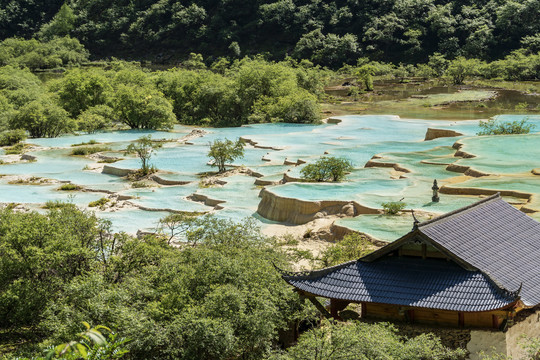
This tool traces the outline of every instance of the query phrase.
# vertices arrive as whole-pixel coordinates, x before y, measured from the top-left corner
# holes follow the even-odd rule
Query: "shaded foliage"
[[[17,38],[9,38],[0,42],[0,65],[11,65],[21,67],[26,67],[32,70],[41,69],[46,69],[76,65],[88,60],[89,53],[76,38],[64,37],[55,37],[48,41],[39,41],[35,39],[26,40]]]
[[[300,337],[298,344],[290,348],[283,354],[277,354],[270,359],[275,360],[366,360],[370,359],[421,360],[425,359],[442,360],[457,360],[465,357],[466,351],[461,349],[453,350],[441,345],[440,340],[432,334],[423,334],[413,338],[402,339],[392,325],[383,323],[377,324],[368,324],[360,322],[346,323],[336,323],[329,321],[324,321],[321,327],[308,331]]]
[[[72,204],[55,208],[45,215],[34,213],[16,213],[10,210],[0,211],[0,254],[0,328],[11,326],[32,326],[43,347],[70,341],[79,333],[81,321],[106,323],[118,334],[131,340],[125,346],[129,352],[125,357],[131,359],[229,359],[233,358],[259,359],[270,350],[277,337],[278,330],[283,328],[293,319],[301,315],[302,308],[295,295],[281,279],[271,263],[285,265],[285,258],[268,238],[263,237],[251,221],[236,223],[205,217],[190,227],[189,237],[195,246],[180,250],[167,245],[166,240],[154,237],[139,240],[122,234],[111,235],[106,224],[101,225],[92,214],[79,211]],[[34,347],[27,344],[18,350],[21,355],[32,356]]]
[[[412,63],[425,62],[435,51],[452,59],[458,56],[475,57],[486,60],[499,58],[522,46],[535,52],[540,26],[536,20],[540,15],[540,8],[535,0],[515,1],[481,0],[473,2],[423,0],[419,1],[356,1],[336,0],[327,2],[291,0],[223,1],[214,2],[203,0],[181,2],[177,0],[117,1],[111,3],[103,0],[74,0],[65,5],[63,0],[49,0],[40,2],[8,0],[0,13],[0,38],[18,36],[27,38],[38,35],[45,38],[68,35],[77,37],[94,53],[103,56],[130,54],[150,54],[155,60],[167,62],[190,53],[199,53],[206,57],[228,56],[232,59],[245,55],[269,52],[274,59],[280,59],[288,54],[320,64],[338,68],[344,63],[354,64],[359,57],[368,56],[375,60]]]

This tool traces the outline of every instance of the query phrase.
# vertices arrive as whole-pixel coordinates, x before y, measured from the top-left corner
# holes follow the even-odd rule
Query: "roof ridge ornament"
[[[449,212],[444,214],[425,221],[420,224],[423,226],[428,225],[453,216],[464,212],[482,205],[493,200],[501,199],[500,192],[496,192],[496,193],[492,195],[466,206]]]
[[[420,222],[416,217],[414,211],[414,209],[411,209],[411,213],[414,220],[413,223],[413,229],[412,229],[413,231],[418,229],[418,226]]]

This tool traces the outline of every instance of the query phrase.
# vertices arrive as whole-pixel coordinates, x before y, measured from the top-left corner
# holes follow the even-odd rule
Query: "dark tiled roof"
[[[402,257],[385,257],[372,262],[355,261],[343,264],[336,267],[312,272],[306,275],[283,275],[284,280],[295,287],[314,295],[331,298],[357,302],[369,302],[447,310],[458,311],[485,311],[501,308],[515,301],[515,296],[503,291],[487,277],[479,271],[467,271],[453,262],[439,259],[418,259]]]
[[[516,291],[522,284],[521,299],[526,306],[534,306],[540,303],[540,224],[525,214],[504,201],[496,195],[465,208],[447,214],[429,221],[420,223],[418,227],[419,232],[443,247],[457,257],[483,272],[502,287],[510,291]]]

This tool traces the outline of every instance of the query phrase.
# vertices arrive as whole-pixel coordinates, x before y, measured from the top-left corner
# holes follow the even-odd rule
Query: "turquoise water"
[[[472,137],[461,140],[463,144],[462,150],[475,155],[475,158],[462,159],[457,162],[458,164],[468,166],[480,171],[492,174],[510,174],[528,172],[535,168],[540,167],[540,134],[495,136],[488,136]]]
[[[73,191],[60,191],[56,190],[61,186],[59,184],[53,185],[20,185],[8,184],[4,182],[0,182],[0,186],[1,202],[8,203],[17,203],[40,204],[46,203],[48,201],[53,201],[57,200],[67,202],[71,202],[77,205],[86,206],[89,202],[97,200],[104,196],[103,194],[87,192]]]
[[[136,169],[140,164],[138,158],[124,155],[122,151],[131,142],[143,135],[150,135],[155,139],[177,140],[191,132],[193,128],[177,125],[172,132],[146,131],[119,131],[46,139],[30,139],[26,141],[46,148],[32,152],[38,161],[0,166],[0,174],[27,176],[33,175],[81,185],[89,188],[112,191],[135,197],[134,204],[150,208],[205,212],[210,212],[219,217],[237,220],[246,217],[254,217],[263,226],[271,222],[256,215],[261,187],[254,184],[256,178],[245,175],[237,175],[224,178],[226,185],[203,188],[199,186],[200,174],[216,170],[208,165],[209,144],[216,139],[244,137],[267,149],[246,146],[244,158],[235,160],[233,166],[243,165],[264,176],[263,180],[279,181],[285,173],[294,178],[299,178],[304,165],[284,165],[284,161],[295,162],[300,159],[310,164],[325,155],[346,157],[353,163],[354,169],[343,183],[291,183],[266,187],[271,191],[281,196],[311,201],[326,200],[356,201],[371,208],[381,208],[381,203],[403,199],[408,208],[419,209],[434,213],[443,213],[474,202],[479,197],[442,195],[439,203],[431,203],[433,179],[437,179],[440,186],[449,184],[449,180],[461,174],[446,170],[446,165],[454,163],[472,167],[480,171],[501,175],[496,178],[473,179],[455,186],[519,190],[540,195],[540,178],[530,175],[531,169],[540,167],[540,134],[505,136],[474,136],[479,130],[478,121],[448,121],[404,119],[388,115],[341,116],[339,124],[308,125],[298,124],[261,124],[232,128],[205,129],[209,133],[202,137],[190,140],[193,145],[182,144],[176,141],[167,142],[151,157],[151,163],[163,172],[158,175],[163,179],[192,182],[186,185],[157,186],[134,190],[124,178],[86,170],[95,166],[95,161],[84,157],[69,156],[71,145],[94,140],[108,145],[113,151],[106,154],[126,158],[111,165],[119,168]],[[0,202],[13,202],[38,204],[51,200],[67,200],[69,194],[55,190],[58,186],[34,186],[12,185],[0,181]],[[110,219],[116,229],[133,233],[154,226],[167,213],[128,209],[112,212],[98,212],[99,216]],[[384,218],[362,217],[338,220],[365,230],[375,237],[394,237],[406,227],[393,218],[392,226]],[[453,129],[465,136],[423,141],[427,127]],[[194,193],[225,202],[220,204],[221,211],[187,199]],[[104,195],[77,191],[72,201],[82,207]],[[375,154],[379,163],[398,164],[410,172],[400,173],[389,167],[363,168]],[[540,132],[540,116],[512,115],[500,115],[497,120],[512,121],[527,118]],[[463,150],[477,157],[469,159],[454,157],[455,150],[451,146],[458,140],[463,143]],[[0,160],[5,156],[0,149]]]
[[[336,224],[368,235],[376,239],[389,242],[392,242],[398,239],[412,230],[414,219],[410,213],[406,213],[401,215],[363,215],[352,218],[344,218],[336,220]],[[428,218],[416,215],[417,219],[422,222]]]
[[[192,183],[192,184],[177,186],[157,187],[132,189],[121,192],[121,194],[136,197],[130,200],[132,203],[153,209],[169,209],[190,212],[207,212],[213,209],[196,202],[186,200],[186,197],[193,193],[197,190],[197,183]]]

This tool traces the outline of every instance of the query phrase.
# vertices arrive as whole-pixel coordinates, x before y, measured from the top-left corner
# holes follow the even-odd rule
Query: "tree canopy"
[[[305,310],[294,293],[282,280],[272,264],[286,265],[285,255],[248,220],[238,223],[212,218],[203,218],[189,228],[190,241],[198,245],[180,249],[169,246],[165,238],[150,236],[143,239],[132,238],[124,234],[112,234],[106,222],[98,221],[93,214],[79,210],[74,205],[66,204],[43,215],[35,212],[19,213],[9,209],[0,210],[0,289],[0,331],[9,327],[23,328],[33,334],[33,340],[20,348],[18,354],[36,355],[36,340],[44,346],[61,344],[75,339],[82,329],[81,323],[105,324],[128,341],[125,345],[128,359],[262,359],[278,340],[278,332]]]
[[[313,63],[339,68],[344,62],[352,64],[359,58],[367,56],[374,60],[412,63],[425,62],[432,53],[438,52],[449,58],[460,56],[491,60],[506,56],[521,46],[538,52],[538,42],[540,9],[535,0],[515,1],[482,0],[465,2],[457,0],[421,0],[357,1],[335,0],[327,2],[294,0],[220,1],[214,2],[198,0],[187,3],[176,0],[120,1],[105,4],[102,0],[73,0],[67,4],[62,0],[50,0],[42,2],[8,0],[0,13],[0,39],[14,37],[51,39],[67,35],[78,38],[94,54],[101,57],[108,56],[143,54],[155,60],[165,62],[180,58],[185,59],[189,53],[200,53],[206,58],[224,56],[233,58],[267,52],[275,59],[281,59],[289,54],[299,59],[310,59]]]

